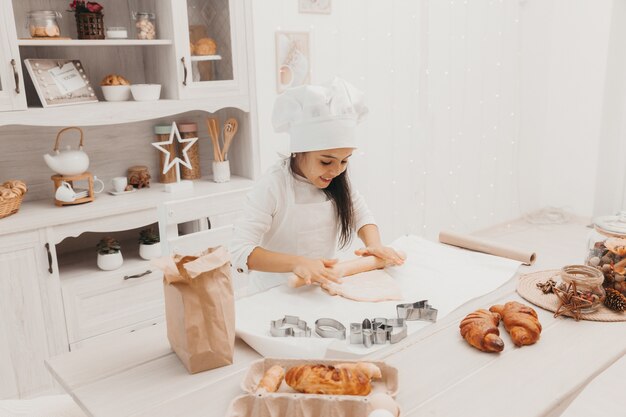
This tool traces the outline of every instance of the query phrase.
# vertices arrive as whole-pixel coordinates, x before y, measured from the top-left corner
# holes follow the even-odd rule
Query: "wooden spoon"
[[[214,118],[207,118],[207,128],[211,138],[213,145],[214,160],[218,162],[222,161],[219,145],[219,134],[217,130],[217,120]]]
[[[230,118],[225,122],[224,129],[224,140],[223,157],[225,161],[227,158],[227,153],[232,143],[232,141],[238,129],[238,121],[234,118]]]

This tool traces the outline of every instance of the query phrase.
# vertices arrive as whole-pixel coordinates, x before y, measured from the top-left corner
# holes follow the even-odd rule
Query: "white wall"
[[[287,136],[273,133],[270,121],[275,92],[274,32],[279,29],[311,32],[312,83],[322,82],[338,74],[366,91],[371,115],[360,128],[360,146],[351,163],[352,182],[361,190],[378,220],[387,241],[407,232],[433,237],[442,228],[470,231],[508,220],[550,204],[589,216],[593,208],[598,149],[603,122],[603,106],[612,1],[572,0],[395,0],[388,2],[369,0],[333,0],[331,15],[298,14],[296,0],[253,1],[262,170],[275,161],[277,151],[287,153]]]

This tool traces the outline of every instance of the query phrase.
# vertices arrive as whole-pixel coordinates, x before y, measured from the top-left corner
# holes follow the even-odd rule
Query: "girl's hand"
[[[338,261],[337,259],[313,259],[304,257],[300,257],[292,272],[301,278],[304,279],[307,285],[317,282],[321,284],[325,284],[329,281],[336,282],[340,282],[340,275],[334,268]]]
[[[402,265],[406,257],[395,250],[395,249],[381,245],[377,245],[375,246],[369,246],[361,248],[355,251],[355,254],[359,256],[375,256],[379,258],[383,259],[390,265]]]

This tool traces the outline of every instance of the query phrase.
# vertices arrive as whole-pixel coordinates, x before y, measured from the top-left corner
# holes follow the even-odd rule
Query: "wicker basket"
[[[15,197],[14,198],[6,199],[0,203],[0,219],[11,215],[17,213],[23,200],[23,196]]]
[[[75,14],[77,26],[78,39],[105,39],[104,29],[103,14],[101,13],[79,13]]]

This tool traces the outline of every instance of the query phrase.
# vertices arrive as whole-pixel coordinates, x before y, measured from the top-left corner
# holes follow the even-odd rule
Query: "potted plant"
[[[121,247],[118,241],[112,237],[108,236],[101,239],[96,246],[98,251],[97,264],[98,267],[103,270],[114,270],[119,268],[123,262],[123,258],[121,252]]]
[[[69,5],[71,10],[74,14],[76,19],[78,38],[81,39],[104,39],[105,37],[103,18],[103,6],[96,2],[92,2],[83,0],[73,0]]]
[[[151,229],[145,229],[140,231],[139,244],[139,254],[142,259],[149,260],[158,257],[162,255],[161,251],[160,240],[160,236]]]

